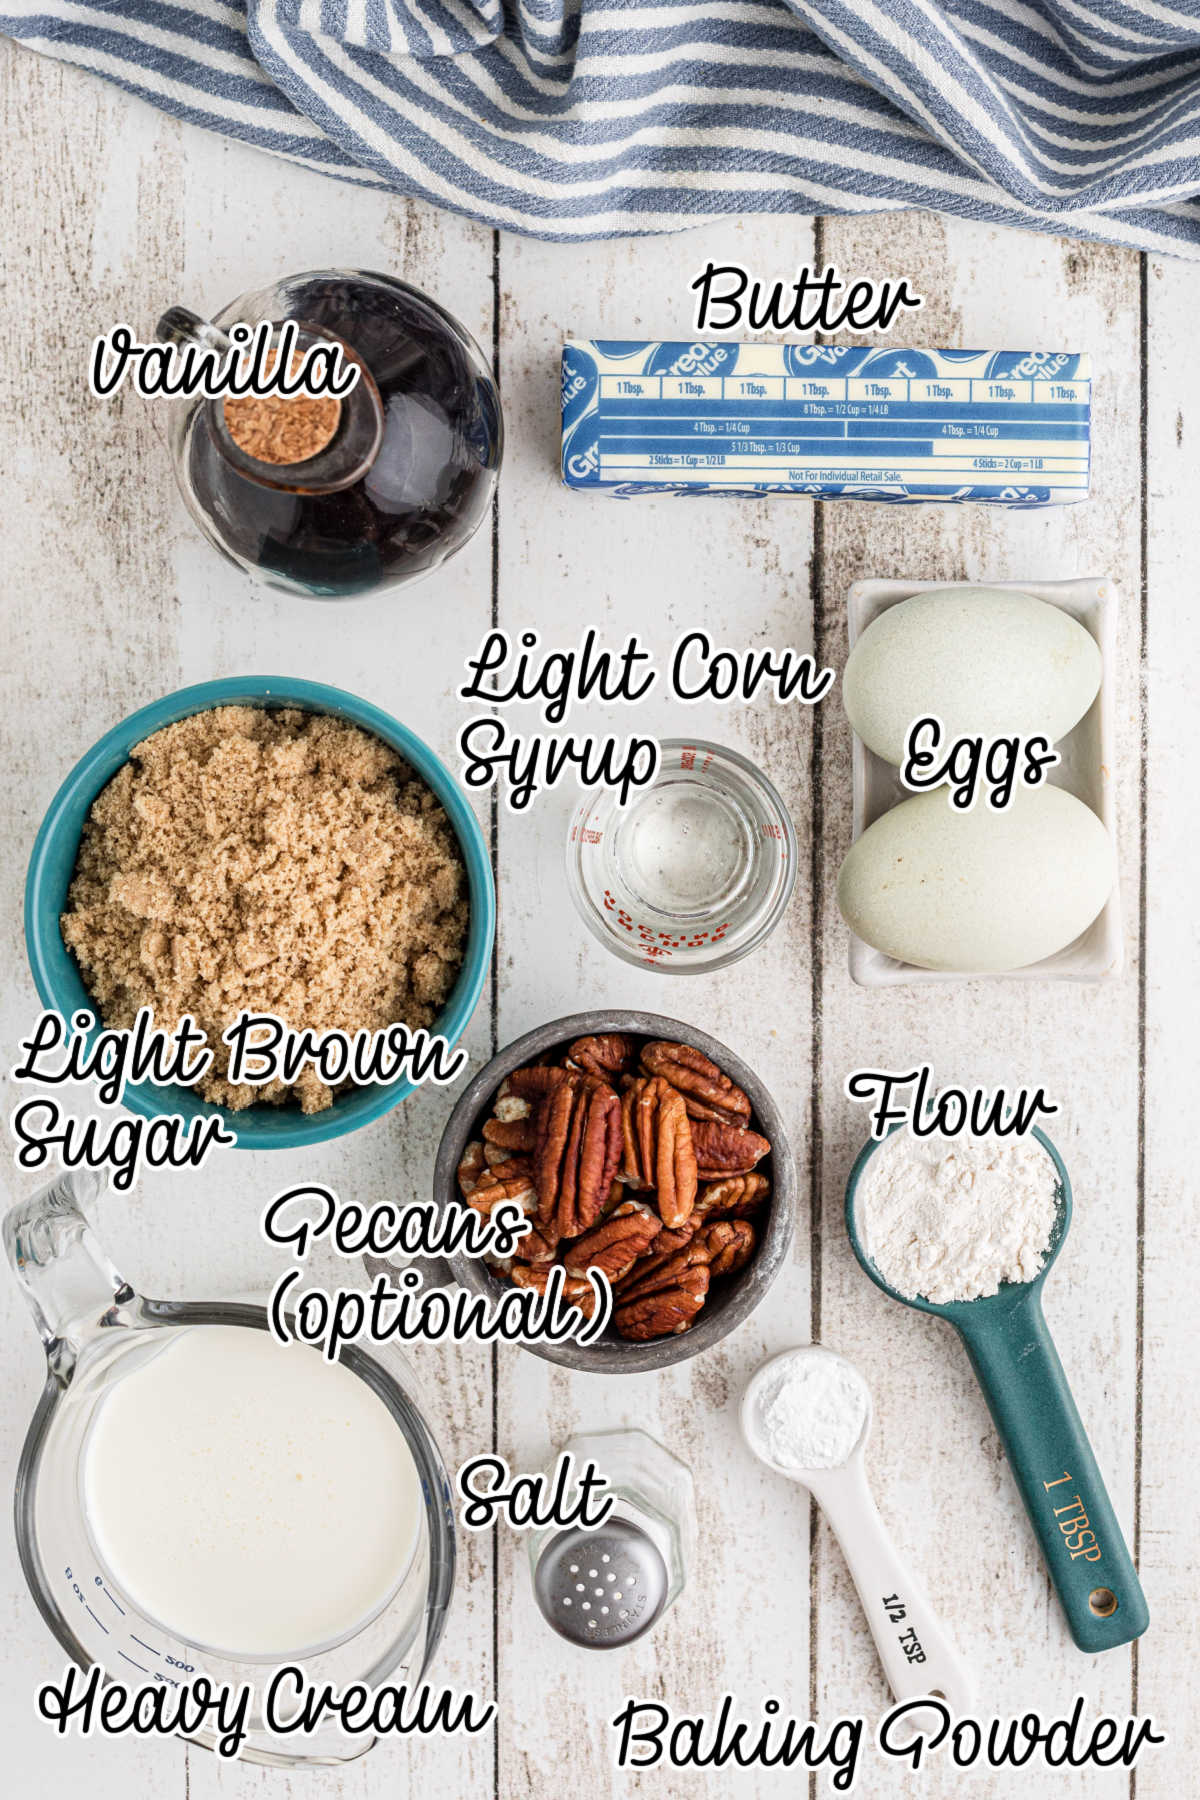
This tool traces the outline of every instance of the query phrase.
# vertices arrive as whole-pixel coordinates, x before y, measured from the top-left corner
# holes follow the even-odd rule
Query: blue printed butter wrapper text
[[[1084,500],[1089,482],[1090,367],[1087,355],[1062,352],[882,349],[769,343],[737,344],[598,340],[565,344],[562,362],[562,478],[569,488],[602,488],[617,495],[721,493],[740,496],[775,492],[898,503],[977,502],[1027,507]]]

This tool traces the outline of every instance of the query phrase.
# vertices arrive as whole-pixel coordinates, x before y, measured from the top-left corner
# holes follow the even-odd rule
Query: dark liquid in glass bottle
[[[383,407],[382,436],[369,467],[347,470],[347,484],[307,489],[303,462],[274,468],[260,481],[234,468],[202,402],[188,414],[179,454],[184,495],[202,528],[229,556],[273,585],[318,597],[339,598],[415,579],[436,567],[469,540],[487,514],[500,463],[503,427],[497,390],[481,351],[465,331],[433,301],[400,281],[375,273],[330,271],[300,276],[235,302],[214,323],[292,318],[318,336],[342,339],[369,370]]]

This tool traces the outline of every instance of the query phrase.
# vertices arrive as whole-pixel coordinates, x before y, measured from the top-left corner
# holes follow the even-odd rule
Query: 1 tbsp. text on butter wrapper
[[[788,492],[819,498],[867,499],[891,503],[978,502],[1028,508],[1084,500],[1089,486],[1090,366],[1086,354],[1062,352],[886,349],[771,343],[714,343],[593,340],[565,344],[562,365],[562,478],[569,488],[602,488],[619,495]]]

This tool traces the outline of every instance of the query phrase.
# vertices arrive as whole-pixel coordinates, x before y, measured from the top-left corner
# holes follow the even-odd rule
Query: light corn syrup
[[[674,918],[702,917],[731,903],[752,864],[755,845],[748,821],[728,796],[700,781],[677,777],[659,782],[645,794],[631,801],[617,822],[621,869],[632,891],[647,906]]]
[[[159,1354],[122,1379],[101,1403],[84,1446],[82,1476],[84,1506],[97,1554],[133,1606],[186,1643],[236,1657],[291,1656],[339,1640],[382,1608],[404,1577],[418,1541],[422,1505],[417,1471],[403,1433],[384,1404],[359,1376],[302,1345],[284,1346],[253,1327],[205,1325],[178,1331]]]

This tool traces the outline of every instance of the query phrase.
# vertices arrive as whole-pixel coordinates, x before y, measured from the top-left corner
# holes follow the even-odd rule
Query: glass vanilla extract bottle
[[[332,270],[296,275],[238,298],[209,322],[176,307],[160,319],[157,336],[165,342],[231,349],[227,326],[296,320],[298,354],[316,342],[340,343],[346,362],[359,364],[359,380],[345,396],[187,398],[172,406],[171,445],[177,479],[191,515],[211,542],[245,571],[274,587],[313,598],[342,599],[400,585],[431,572],[467,542],[488,514],[502,456],[503,428],[498,391],[483,352],[461,325],[435,302],[399,279],[372,272]]]

